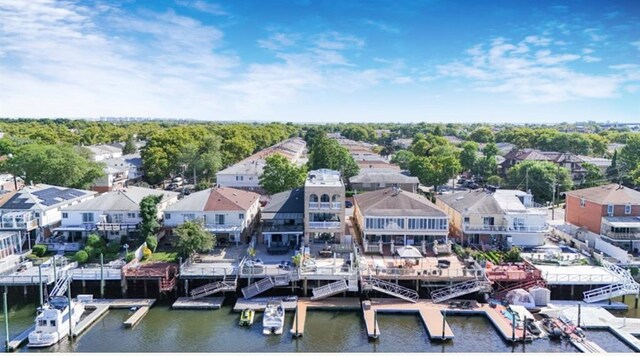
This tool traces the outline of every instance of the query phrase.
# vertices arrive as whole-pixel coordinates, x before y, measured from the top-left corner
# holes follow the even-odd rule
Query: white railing
[[[464,230],[467,231],[507,231],[507,227],[500,225],[475,225],[465,224],[464,226]]]
[[[383,252],[382,242],[381,241],[377,242],[368,242],[366,239],[363,244],[364,249],[364,253],[378,253],[382,254]]]
[[[101,280],[101,275],[100,268],[81,268],[75,269],[69,271],[70,275],[73,280]],[[106,280],[120,280],[122,275],[121,269],[104,268],[102,273],[102,277]]]
[[[13,276],[0,276],[0,285],[37,285],[40,281],[39,275],[19,276],[11,275]],[[53,279],[53,272],[51,271],[48,273],[42,273],[42,283],[49,284]]]
[[[596,274],[592,275],[561,274],[548,274],[548,273],[544,275],[545,282],[553,284],[554,283],[560,283],[593,282],[594,284],[603,283],[618,283],[620,282],[619,278],[609,275]]]
[[[321,202],[320,205],[320,209],[330,209],[331,205],[331,203],[329,202]]]
[[[222,231],[240,231],[245,227],[241,224],[242,225],[223,224],[204,224],[205,229],[209,230]]]
[[[318,209],[319,207],[319,202],[309,202],[309,209]]]
[[[471,293],[476,292],[484,288],[488,283],[484,281],[475,280],[471,280],[473,281],[462,282],[454,285],[450,287],[446,287],[432,292],[431,297],[434,303],[439,303],[446,300],[465,295]]]
[[[548,225],[536,226],[531,226],[525,225],[527,226],[509,226],[508,231],[521,232],[544,232],[548,230]]]
[[[340,202],[335,202],[331,203],[331,209],[336,210],[340,210],[342,205],[342,203]]]
[[[33,219],[26,222],[11,222],[3,221],[0,226],[0,228],[5,229],[25,229],[30,230],[36,228],[38,225],[37,219]]]
[[[340,228],[340,222],[326,221],[324,222],[309,222],[309,227],[315,229],[335,229]]]
[[[397,284],[371,277],[366,280],[366,284],[367,284],[374,290],[397,297],[408,301],[414,303],[420,298],[417,292],[411,289],[403,287]]]
[[[313,295],[310,300],[316,300],[331,296],[348,290],[347,284],[345,280],[340,280],[335,282],[334,282],[321,287],[315,288],[312,291]]]
[[[624,295],[631,294],[637,294],[639,289],[629,289],[626,285],[622,284],[612,284],[599,288],[587,291],[583,293],[583,300],[588,303],[596,302]]]
[[[225,276],[232,275],[236,274],[237,268],[232,266],[224,267],[214,267],[210,266],[204,267],[197,266],[197,264],[193,264],[191,265],[183,266],[180,270],[180,275],[193,277],[198,276]]]
[[[368,266],[360,268],[360,274],[364,276],[387,276],[400,277],[404,276],[407,277],[430,276],[435,276],[447,278],[470,277],[483,278],[483,269],[449,268],[422,268],[418,265],[413,268],[381,267]]]

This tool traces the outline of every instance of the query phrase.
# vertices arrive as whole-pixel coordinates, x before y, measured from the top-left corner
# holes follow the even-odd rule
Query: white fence
[[[600,238],[595,240],[595,248],[600,251],[601,251],[617,260],[621,263],[629,263],[629,256],[627,251],[611,244],[605,241]]]

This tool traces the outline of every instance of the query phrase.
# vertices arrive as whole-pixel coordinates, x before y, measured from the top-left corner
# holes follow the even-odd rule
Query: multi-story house
[[[53,229],[59,225],[62,219],[62,209],[91,199],[95,197],[96,192],[41,184],[26,186],[18,191],[8,193],[0,197],[0,229],[6,231],[18,231],[21,237],[26,237],[30,245],[32,241],[41,241],[45,238],[51,236]]]
[[[344,204],[345,198],[345,187],[342,181],[340,172],[326,169],[321,169],[309,172],[304,188],[304,221],[305,243],[333,242],[338,243],[344,242],[345,222],[345,208]]]
[[[350,190],[359,192],[363,192],[384,189],[391,187],[397,187],[405,191],[415,193],[419,184],[419,178],[408,176],[396,171],[376,170],[363,170],[357,175],[349,178]]]
[[[445,211],[451,217],[451,236],[466,244],[492,244],[500,246],[536,246],[544,244],[544,235],[548,230],[548,224],[546,223],[547,213],[545,209],[538,209],[533,207],[533,198],[531,194],[516,190],[488,189],[490,190],[476,190],[436,196],[436,205]]]
[[[285,246],[298,245],[304,235],[304,218],[305,214],[304,193],[304,188],[296,188],[296,189],[274,194],[266,206],[262,208],[261,215],[261,239],[258,241],[267,245],[270,250],[274,246]]]
[[[157,206],[158,214],[157,219],[162,218],[165,209],[178,201],[179,193],[138,187],[130,187],[102,194],[93,199],[77,204],[63,208],[61,226],[56,230],[64,233],[72,242],[81,240],[91,232],[95,231],[109,239],[118,239],[122,236],[128,236],[130,232],[138,230],[141,220],[140,203],[145,196],[156,195],[162,195],[161,200]]]
[[[26,238],[21,236],[20,232],[14,231],[0,231],[0,273],[2,273],[13,268],[21,262],[20,256],[23,252],[23,248]]]
[[[565,220],[569,223],[588,230],[601,236],[603,240],[634,253],[638,253],[640,249],[640,192],[618,184],[610,184],[601,186],[566,192]]]
[[[395,248],[402,246],[414,246],[426,254],[428,250],[433,249],[434,242],[439,241],[448,250],[443,252],[449,252],[448,238],[449,228],[449,218],[445,212],[423,196],[397,188],[393,187],[354,196],[354,219],[362,236],[365,252],[385,252],[394,253]]]
[[[217,238],[226,238],[230,241],[238,243],[246,243],[254,228],[255,224],[258,220],[260,211],[259,194],[242,190],[225,187],[216,187],[190,194],[181,200],[165,209],[164,214],[164,228],[172,229],[187,221],[196,220],[202,221],[206,229],[215,234]]]

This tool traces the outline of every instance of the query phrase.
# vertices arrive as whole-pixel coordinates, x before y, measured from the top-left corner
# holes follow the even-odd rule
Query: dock
[[[287,297],[263,297],[261,298],[254,298],[248,299],[242,298],[238,298],[233,308],[233,311],[240,312],[245,309],[253,309],[256,311],[264,311],[268,302],[281,300],[283,301],[283,306],[285,310],[295,310],[298,299],[297,296],[294,300],[286,301],[282,300]]]
[[[355,298],[328,298],[314,301],[309,298],[299,298],[297,302],[297,312],[294,316],[291,332],[294,336],[303,336],[307,313],[309,309],[322,310],[356,310],[360,309],[360,301]]]
[[[194,309],[198,310],[215,309],[220,309],[224,301],[224,297],[205,297],[197,299],[193,299],[190,297],[180,297],[172,304],[172,309]]]
[[[435,304],[430,301],[419,301],[416,303],[411,303],[394,299],[383,299],[372,299],[370,309],[363,306],[363,310],[368,337],[379,337],[380,330],[375,319],[375,313],[418,313],[426,328],[431,340],[453,339],[454,335],[444,318],[442,312],[444,305]]]
[[[136,324],[140,322],[142,319],[148,312],[150,308],[149,306],[142,306],[132,315],[124,322],[125,327],[133,328]]]
[[[35,325],[34,325],[29,328],[10,340],[7,346],[8,347],[8,351],[13,351],[19,348],[22,344],[26,342],[30,333],[35,330]]]
[[[93,311],[79,322],[73,329],[72,332],[73,338],[78,336],[94,323],[107,313],[109,306],[107,305],[94,305],[96,306],[87,305],[86,308],[89,309],[93,309]]]
[[[87,306],[108,305],[110,309],[129,309],[133,307],[139,307],[146,306],[151,307],[155,303],[156,299],[94,299],[90,302],[85,303]]]

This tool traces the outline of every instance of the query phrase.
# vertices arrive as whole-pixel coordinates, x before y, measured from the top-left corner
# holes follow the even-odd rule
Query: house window
[[[607,213],[609,216],[613,216],[614,210],[614,205],[610,204],[608,204],[607,209]]]
[[[468,217],[464,217],[464,224],[468,225],[470,222],[470,218]]]
[[[243,181],[243,176],[236,176],[236,181]]]
[[[136,213],[127,213],[127,217],[130,219],[132,219],[136,217]]]
[[[224,225],[225,223],[225,216],[222,214],[216,214],[215,216],[215,220],[216,224],[220,225]]]
[[[164,214],[165,220],[167,220],[171,219],[171,214],[167,213]]]
[[[123,214],[114,214],[113,213],[112,218],[113,223],[122,223],[123,221]]]
[[[195,214],[183,214],[183,219],[185,222],[195,220]]]
[[[62,213],[62,217],[63,219],[67,219],[68,217],[68,213],[64,212],[66,213]]]
[[[82,222],[85,223],[90,223],[94,222],[94,217],[93,213],[82,213]]]
[[[630,215],[631,213],[632,208],[631,204],[626,204],[625,207],[625,213],[626,215]]]
[[[238,218],[241,220],[245,219],[244,218],[244,213],[239,213]]]
[[[581,198],[580,201],[580,207],[583,208],[585,207],[586,203],[586,202],[585,198]]]

